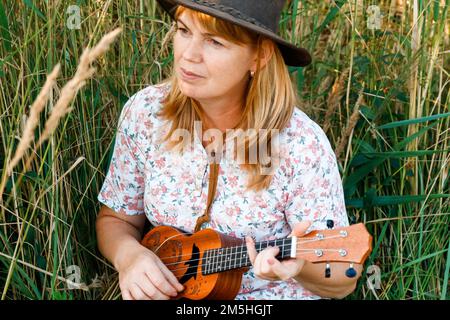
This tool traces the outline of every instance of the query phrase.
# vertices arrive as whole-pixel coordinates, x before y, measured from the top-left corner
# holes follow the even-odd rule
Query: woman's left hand
[[[282,280],[284,281],[298,275],[301,271],[305,263],[305,260],[300,258],[291,259],[280,261],[275,258],[279,251],[279,247],[269,247],[263,250],[258,254],[256,250],[254,241],[250,237],[246,237],[246,244],[249,257],[254,269],[255,275],[261,279],[275,281]],[[294,226],[293,230],[290,236],[296,236],[298,237],[303,236],[311,224],[309,221],[302,221]]]

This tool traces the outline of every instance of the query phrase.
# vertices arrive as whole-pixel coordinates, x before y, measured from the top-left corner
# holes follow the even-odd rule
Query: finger
[[[258,257],[260,261],[259,264],[261,272],[261,274],[267,277],[274,278],[273,275],[272,268],[268,261],[271,260],[276,260],[275,256],[279,253],[280,249],[277,247],[268,247],[260,253],[259,257]]]
[[[160,269],[166,278],[173,287],[180,292],[181,292],[184,290],[184,286],[180,283],[172,271],[167,268],[160,260],[159,263],[161,266],[161,268]]]
[[[254,262],[258,254],[255,247],[255,244],[252,238],[248,236],[246,236],[245,239],[246,241],[247,251],[250,261],[255,268]]]
[[[174,286],[167,280],[165,275],[162,270],[166,269],[170,272],[164,264],[158,259],[155,264],[151,264],[147,270],[146,273],[153,285],[157,288],[163,293],[170,296],[177,296],[177,290],[176,286]]]
[[[280,279],[284,281],[289,279],[294,275],[292,274],[291,274],[290,270],[284,266],[283,266],[281,262],[274,258],[270,258],[268,261],[268,263],[270,266],[273,273]]]
[[[122,293],[122,299],[125,300],[133,300],[133,299],[129,291],[127,290],[123,290]]]
[[[178,294],[176,290],[168,281],[161,270],[157,268],[158,272],[146,272],[146,274],[149,280],[154,287],[158,291],[165,295],[174,297]]]
[[[274,280],[273,274],[270,269],[268,265],[267,260],[274,257],[276,250],[274,247],[268,247],[260,252],[256,257],[255,261],[254,262],[254,272],[255,276],[261,279],[272,281],[270,280]]]
[[[131,285],[131,286],[129,290],[132,297],[132,300],[146,300],[145,294],[142,291],[136,284]],[[148,297],[147,298],[148,300]]]
[[[305,220],[295,224],[289,237],[294,236],[295,236],[299,237],[304,235],[309,227],[311,226],[311,221],[307,220]]]
[[[170,297],[164,294],[156,287],[150,282],[148,281],[142,281],[142,282],[138,284],[138,285],[145,295],[149,298],[153,300],[166,300],[170,299]]]

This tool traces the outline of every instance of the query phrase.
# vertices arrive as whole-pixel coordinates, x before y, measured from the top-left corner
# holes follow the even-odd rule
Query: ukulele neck
[[[251,266],[251,264],[245,243],[241,245],[208,250],[205,251],[202,261],[202,271],[203,275],[211,274]],[[279,260],[290,258],[295,258],[296,246],[297,237],[291,237],[289,238],[279,239],[275,240],[263,241],[255,243],[256,250],[258,253],[267,248],[276,246],[281,250],[276,257]]]

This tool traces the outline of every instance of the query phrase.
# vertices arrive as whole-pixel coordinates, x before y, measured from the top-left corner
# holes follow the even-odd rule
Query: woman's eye
[[[184,35],[186,35],[190,32],[188,30],[182,27],[178,27],[177,25],[177,31],[179,31]],[[223,46],[223,44],[213,39],[208,39],[208,41],[210,41],[213,45],[218,46]]]
[[[180,27],[178,27],[178,30],[182,32],[180,33],[186,34],[187,32],[188,31],[184,28]]]
[[[223,45],[219,42],[213,39],[210,39],[210,40],[214,45],[218,46],[222,46]]]

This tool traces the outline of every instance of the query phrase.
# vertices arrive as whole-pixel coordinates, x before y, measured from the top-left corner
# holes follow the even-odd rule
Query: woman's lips
[[[182,76],[187,79],[194,79],[203,78],[203,77],[193,73],[189,72],[182,68],[180,68]]]

